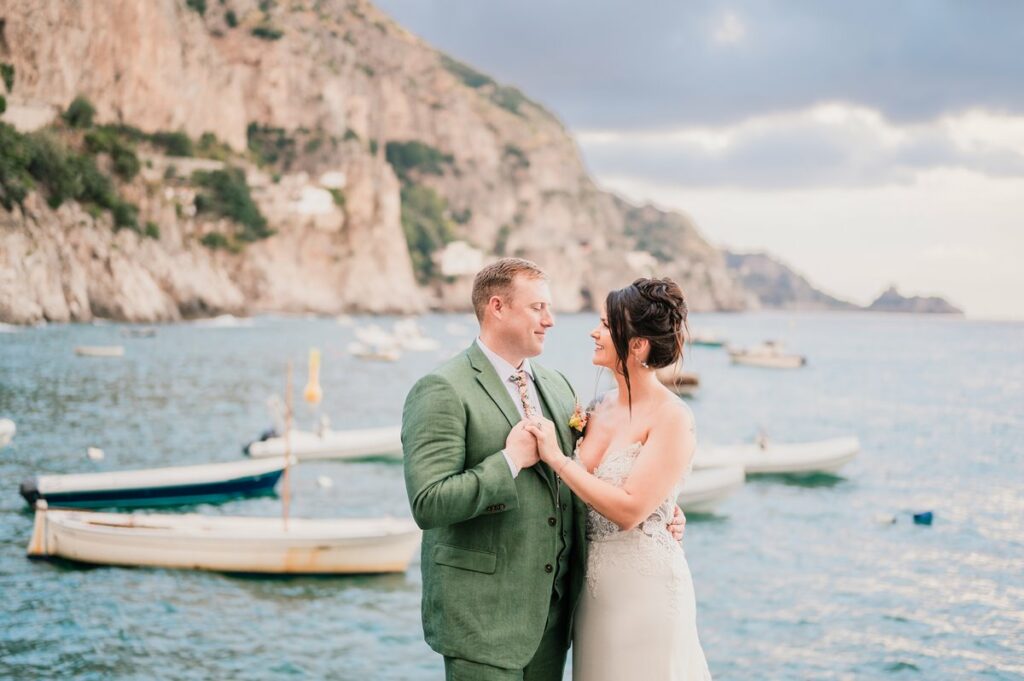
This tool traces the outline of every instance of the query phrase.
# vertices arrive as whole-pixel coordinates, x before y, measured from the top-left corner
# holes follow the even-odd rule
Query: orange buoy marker
[[[320,358],[320,351],[315,348],[311,348],[309,354],[309,366],[308,381],[304,390],[304,398],[306,402],[312,405],[318,405],[321,401],[323,395],[319,380]]]

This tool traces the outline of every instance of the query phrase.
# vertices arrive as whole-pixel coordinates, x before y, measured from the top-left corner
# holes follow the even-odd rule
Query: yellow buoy
[[[304,398],[307,403],[315,405],[320,403],[322,399],[322,390],[319,383],[320,353],[318,349],[314,348],[310,350],[309,359],[309,375],[307,384],[304,390]]]

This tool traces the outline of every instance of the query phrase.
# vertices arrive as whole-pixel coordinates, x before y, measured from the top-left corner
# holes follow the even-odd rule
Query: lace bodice
[[[598,478],[620,488],[624,485],[643,446],[639,441],[624,448],[608,452],[593,473]],[[674,545],[675,543],[666,527],[674,515],[675,500],[682,482],[672,488],[670,495],[652,512],[650,516],[631,532],[638,531],[658,541],[666,539]],[[623,533],[618,525],[603,516],[588,505],[587,522],[587,540],[597,541]],[[578,451],[582,437],[577,443],[576,452]]]
[[[670,574],[665,585],[673,592],[686,566],[681,547],[671,535],[667,527],[674,514],[677,496],[682,484],[692,469],[692,461],[684,475],[658,507],[637,527],[624,531],[616,524],[599,513],[588,504],[586,524],[586,536],[591,545],[588,552],[587,583],[591,594],[597,596],[599,583],[607,570],[625,568],[645,575]],[[600,479],[618,487],[625,484],[643,447],[643,443],[635,442],[627,447],[607,452],[593,474]],[[574,453],[577,459],[581,437]]]

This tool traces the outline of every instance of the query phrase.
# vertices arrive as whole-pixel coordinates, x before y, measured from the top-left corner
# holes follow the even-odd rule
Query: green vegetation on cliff
[[[204,213],[226,218],[236,222],[239,228],[232,237],[238,242],[252,242],[271,236],[274,232],[268,228],[266,219],[252,199],[246,180],[244,171],[239,168],[232,167],[225,170],[207,171],[196,171],[192,176],[193,182],[204,190],[196,195],[195,204],[198,213]]]
[[[419,283],[426,283],[439,275],[434,260],[435,253],[456,237],[449,216],[447,201],[433,189],[416,181],[426,175],[441,176],[454,161],[452,156],[420,141],[387,142],[384,155],[401,182],[401,220],[415,274]]]
[[[448,202],[430,187],[410,183],[403,186],[401,192],[401,220],[417,280],[422,284],[439,275],[433,258],[434,253],[453,240],[455,236],[450,220],[446,216]]]

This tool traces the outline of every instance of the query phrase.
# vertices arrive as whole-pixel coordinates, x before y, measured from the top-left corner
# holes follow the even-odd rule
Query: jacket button
[[[544,569],[546,573],[552,573],[553,571],[553,566],[550,564],[546,564]]]
[[[551,526],[555,526],[557,522],[555,517],[549,517],[547,523]]]

